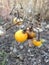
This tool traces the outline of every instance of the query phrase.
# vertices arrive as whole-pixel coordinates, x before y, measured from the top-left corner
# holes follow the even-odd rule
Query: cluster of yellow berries
[[[34,46],[41,46],[42,44],[42,40],[38,40],[34,39],[36,37],[36,33],[32,31],[31,32],[26,30],[25,34],[23,31],[24,30],[20,30],[16,31],[14,36],[16,41],[21,43],[27,40],[28,39],[32,39],[32,44],[34,44]],[[15,17],[14,22],[15,24],[17,20],[17,19]]]
[[[23,30],[17,30],[19,31],[15,32],[15,39],[16,41],[21,43],[27,40],[29,36],[28,35],[25,31],[25,33],[23,33]],[[40,40],[32,39],[32,44],[33,42],[34,46],[41,46],[42,44],[42,40]],[[31,34],[33,39],[35,37],[35,33],[34,32]],[[30,37],[31,39],[31,36]]]

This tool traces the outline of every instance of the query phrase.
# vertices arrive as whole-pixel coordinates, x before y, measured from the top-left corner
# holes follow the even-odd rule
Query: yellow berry
[[[16,16],[13,20],[13,24],[16,24],[17,20]]]
[[[28,37],[28,39],[31,39],[36,37],[36,34],[33,32],[27,31]]]
[[[40,41],[39,41],[35,39],[31,42],[35,45],[33,46],[37,46],[37,47],[42,45],[41,39]]]
[[[23,33],[23,30],[17,30],[19,31],[15,32],[15,36],[14,34],[15,38],[15,40],[18,42],[22,42],[26,41],[28,36],[27,33]]]

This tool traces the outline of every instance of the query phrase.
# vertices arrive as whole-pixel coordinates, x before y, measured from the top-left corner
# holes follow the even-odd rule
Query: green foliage
[[[6,62],[7,57],[7,53],[3,51],[0,52],[0,57],[2,58],[2,62],[1,60],[0,65],[6,65],[7,61]]]

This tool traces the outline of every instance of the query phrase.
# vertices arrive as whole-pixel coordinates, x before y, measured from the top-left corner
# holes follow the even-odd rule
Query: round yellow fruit
[[[22,42],[26,41],[28,36],[27,33],[23,33],[23,30],[20,30],[16,32],[14,36],[15,36],[15,40],[18,42]]]
[[[31,42],[35,45],[33,46],[37,46],[37,47],[42,45],[41,39],[40,41],[39,41],[35,39]]]

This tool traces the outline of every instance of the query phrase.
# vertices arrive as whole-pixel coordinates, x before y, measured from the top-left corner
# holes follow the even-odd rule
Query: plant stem
[[[7,29],[6,27],[6,31],[10,29],[12,27],[19,24],[21,22],[16,22],[16,24],[10,25]]]
[[[40,41],[40,33],[38,29],[38,41]]]

